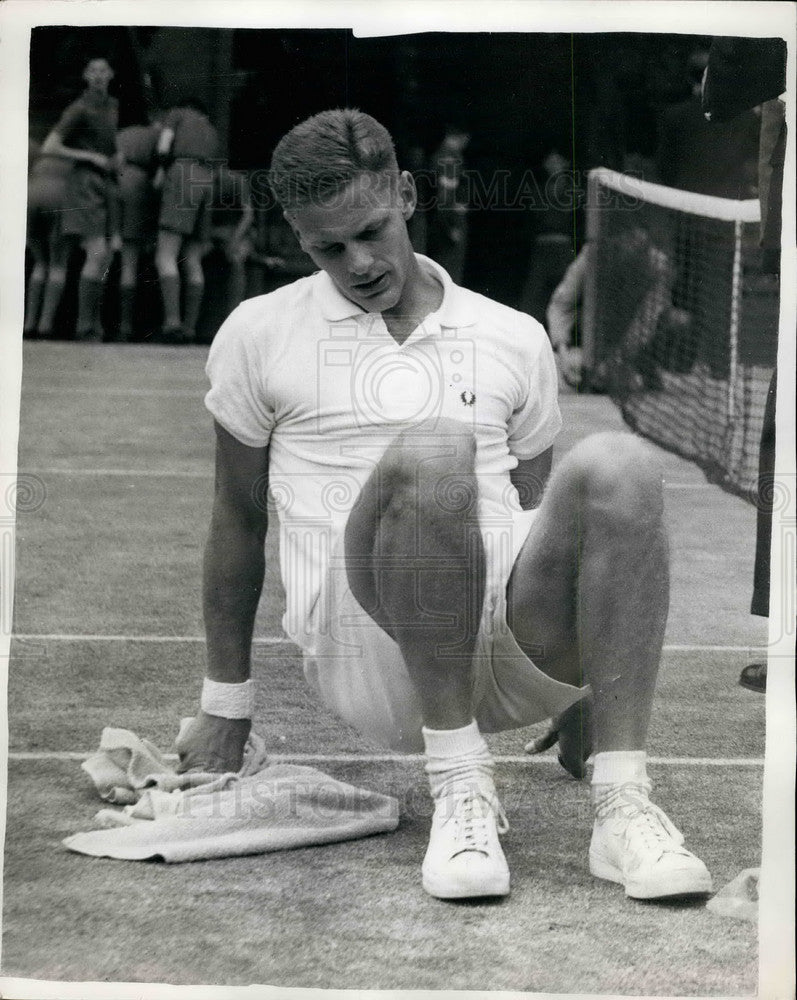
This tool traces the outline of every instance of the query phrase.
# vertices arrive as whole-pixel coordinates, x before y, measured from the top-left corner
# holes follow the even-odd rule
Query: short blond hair
[[[384,173],[397,177],[399,172],[393,140],[386,128],[368,114],[352,107],[325,111],[312,116],[296,126],[281,139],[273,152],[269,178],[275,197],[285,211],[328,199],[347,186],[357,176],[364,173]]]

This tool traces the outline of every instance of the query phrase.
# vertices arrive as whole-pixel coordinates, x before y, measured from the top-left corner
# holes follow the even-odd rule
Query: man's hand
[[[109,173],[113,165],[113,160],[109,157],[97,152],[87,153],[87,159],[99,169]]]
[[[528,754],[539,754],[549,749],[558,742],[559,746],[558,762],[575,778],[579,780],[586,776],[585,762],[592,752],[591,711],[591,700],[586,697],[569,708],[557,718],[552,720],[547,732],[526,745],[525,749]]]
[[[583,377],[583,366],[582,349],[578,347],[572,347],[563,345],[559,349],[557,353],[561,375],[566,384],[572,388],[576,388],[580,387]]]
[[[178,773],[194,772],[207,773],[238,773],[242,767],[244,750],[251,728],[251,719],[228,719],[209,715],[200,710],[177,742],[176,748],[179,755]]]

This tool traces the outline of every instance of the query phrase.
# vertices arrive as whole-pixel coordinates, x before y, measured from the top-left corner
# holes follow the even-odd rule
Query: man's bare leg
[[[473,657],[484,595],[484,551],[478,520],[478,488],[474,472],[475,440],[469,429],[457,422],[440,420],[399,436],[385,453],[349,516],[345,537],[348,580],[358,602],[397,643],[421,703],[430,788],[436,803],[429,846],[423,865],[423,884],[428,893],[443,898],[505,895],[509,890],[509,872],[497,838],[504,822],[492,780],[492,759],[473,719]]]
[[[105,236],[93,236],[85,238],[82,245],[85,252],[85,258],[81,272],[78,291],[78,313],[75,336],[77,340],[100,341],[103,337],[100,315],[100,308],[104,286],[111,259],[110,248]]]
[[[196,334],[196,325],[199,317],[204,291],[204,274],[202,262],[209,249],[209,245],[189,238],[184,244],[185,277],[183,331],[186,342],[194,342]]]
[[[171,230],[159,229],[155,260],[160,285],[163,304],[163,332],[173,338],[177,336],[176,332],[181,329],[180,295],[181,291],[178,257],[184,238],[182,234]]]
[[[62,297],[65,285],[67,268],[71,247],[71,241],[60,232],[60,225],[53,223],[51,229],[48,245],[48,272],[38,324],[38,336],[44,338],[51,336],[55,316]]]
[[[41,308],[42,301],[47,278],[47,259],[37,249],[33,241],[30,241],[29,246],[34,257],[34,265],[31,272],[26,291],[25,311],[23,329],[26,336],[34,335],[37,330],[37,323]]]
[[[389,447],[362,492],[348,519],[345,538],[348,580],[360,605],[398,644],[420,699],[425,723],[431,728],[452,729],[469,724],[472,718],[472,660],[484,593],[484,552],[477,520],[477,484],[473,469],[476,441],[464,425],[436,420],[426,434],[423,430],[404,433]]]
[[[508,590],[510,623],[515,637],[540,669],[561,681],[578,685],[590,682],[593,692],[593,726],[596,751],[644,750],[669,604],[668,542],[663,523],[661,480],[650,450],[629,434],[594,435],[565,455],[550,480],[538,515],[513,570]]]
[[[624,883],[628,894],[644,898],[710,892],[710,877],[700,861],[680,847],[681,837],[648,799],[645,747],[669,603],[668,543],[663,523],[661,476],[651,450],[630,434],[603,434],[586,439],[565,456],[550,481],[536,521],[513,570],[509,588],[510,623],[516,639],[540,669],[559,680],[592,687],[592,733],[596,753],[593,781],[597,818],[590,855],[592,873]],[[631,820],[642,841],[657,856],[646,869],[631,873],[624,859],[605,847],[615,825],[627,829]]]
[[[121,264],[119,292],[120,296],[120,308],[119,341],[129,342],[133,336],[133,318],[136,288],[138,280],[138,268],[141,249],[141,242],[134,240],[127,240],[122,243],[121,254]]]

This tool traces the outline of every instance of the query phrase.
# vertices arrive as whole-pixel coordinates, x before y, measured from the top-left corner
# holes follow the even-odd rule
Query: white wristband
[[[203,684],[201,698],[201,708],[206,714],[229,719],[252,719],[254,714],[254,682],[250,679],[242,683],[231,683],[217,682],[205,677]]]

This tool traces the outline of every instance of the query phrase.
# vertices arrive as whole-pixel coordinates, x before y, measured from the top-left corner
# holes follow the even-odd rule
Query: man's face
[[[85,68],[83,76],[86,83],[90,89],[102,92],[106,92],[114,74],[108,62],[104,59],[92,59]]]
[[[343,295],[368,312],[386,312],[399,307],[414,257],[406,225],[414,210],[417,198],[412,176],[405,171],[397,178],[384,174],[364,173],[357,176],[346,188],[323,201],[296,209],[286,215],[304,250],[318,266],[328,274]]]

